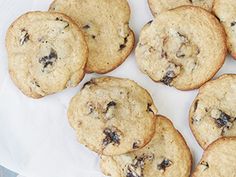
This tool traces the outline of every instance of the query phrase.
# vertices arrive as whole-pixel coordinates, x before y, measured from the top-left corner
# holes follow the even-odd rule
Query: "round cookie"
[[[203,8],[209,11],[212,11],[213,6],[214,2],[214,0],[148,0],[148,3],[153,15],[155,16],[161,14],[161,13],[169,10],[178,7],[185,5],[189,5],[196,6]]]
[[[189,119],[191,129],[198,142],[204,149],[210,144],[217,139],[223,136],[236,136],[236,73],[231,75],[224,75],[215,80],[209,82],[202,86],[190,109],[190,121]]]
[[[236,138],[234,137],[225,137],[216,141],[209,146],[205,151],[201,160],[197,166],[192,176],[193,177],[235,177],[236,175],[236,165],[235,167],[236,161]]]
[[[86,40],[88,44],[89,50],[89,57],[86,69],[87,72],[106,73],[113,70],[117,67],[123,63],[133,49],[134,41],[134,35],[131,29],[129,28],[130,10],[127,0],[60,0],[55,0],[51,5],[49,10],[61,12],[66,14],[74,19],[81,28],[85,34]]]
[[[149,22],[143,29],[136,50],[136,60],[142,72],[146,74],[152,79],[157,82],[161,82],[166,85],[173,86],[180,90],[189,90],[198,88],[207,81],[210,80],[221,67],[223,65],[227,52],[226,42],[224,30],[219,22],[213,15],[199,7],[189,6],[183,6],[163,13],[155,18],[154,22]]]
[[[68,112],[68,116],[71,126],[75,129],[79,142],[97,153],[107,155],[116,155],[126,153],[140,148],[147,144],[151,139],[155,130],[155,115],[157,111],[154,105],[151,97],[148,92],[133,81],[125,79],[110,77],[105,77],[103,78],[93,79],[87,83],[85,85],[81,91],[71,100]]]
[[[220,20],[220,21],[224,27],[227,35],[227,41],[228,49],[232,56],[236,59],[236,4],[235,0],[215,0],[213,10],[215,14]]]
[[[76,86],[83,79],[86,62],[87,62],[88,54],[87,46],[83,35],[78,26],[68,17],[60,13],[40,12],[29,12],[18,18],[9,28],[6,37],[6,44],[9,62],[9,72],[13,81],[20,90],[27,96],[35,98],[40,98],[44,96],[58,92],[66,88]]]
[[[101,156],[100,165],[102,170],[104,174],[113,177],[189,177],[190,175],[192,160],[191,153],[184,139],[181,134],[177,131],[173,125],[170,120],[162,116],[157,116],[156,129],[154,136],[150,142],[143,148],[139,150],[129,153],[117,156]]]

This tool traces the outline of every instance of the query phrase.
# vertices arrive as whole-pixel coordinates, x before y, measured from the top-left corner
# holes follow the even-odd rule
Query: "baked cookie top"
[[[214,6],[213,10],[215,14],[220,20],[224,27],[227,35],[227,41],[228,49],[232,56],[236,59],[236,4],[235,0],[215,0]]]
[[[197,166],[192,176],[193,177],[235,177],[236,175],[236,165],[235,167],[236,161],[236,138],[234,137],[225,137],[216,141],[209,146],[205,151],[201,160]]]
[[[151,139],[155,130],[155,115],[157,111],[154,105],[151,97],[148,92],[133,81],[125,79],[110,77],[93,79],[85,84],[84,88],[71,100],[68,112],[68,116],[71,126],[75,129],[79,142],[97,153],[107,155],[116,155],[126,153],[140,148],[147,144]]]
[[[49,10],[61,12],[66,14],[76,21],[81,28],[85,34],[86,40],[88,44],[89,50],[89,56],[88,63],[86,68],[86,72],[106,73],[113,70],[121,64],[123,63],[133,49],[134,41],[134,35],[131,29],[129,28],[130,10],[127,0],[61,0],[55,0],[51,5]]]
[[[223,28],[216,18],[213,15],[199,7],[189,6],[183,6],[163,13],[155,18],[154,22],[149,22],[143,29],[140,36],[139,42],[136,49],[136,59],[141,71],[146,74],[155,81],[163,83],[167,85],[172,86],[180,90],[189,90],[198,88],[207,81],[210,80],[221,67],[224,62],[227,52],[225,33]]]
[[[203,8],[209,11],[212,11],[213,6],[214,2],[214,0],[148,0],[148,3],[153,15],[155,16],[158,15],[163,12],[167,11],[171,9],[185,5],[189,5],[196,6]]]
[[[104,174],[113,177],[189,177],[190,175],[192,160],[191,153],[184,139],[180,133],[176,130],[170,120],[162,116],[157,116],[156,129],[154,136],[150,142],[143,148],[136,151],[130,153],[117,156],[101,156],[100,165],[102,170]]]
[[[200,88],[199,93],[195,99],[191,107],[190,112],[190,126],[194,135],[199,143],[204,149],[211,143],[217,139],[223,136],[236,136],[236,73],[231,75],[224,75],[215,80],[209,82],[204,85]]]
[[[68,17],[60,13],[42,12],[29,12],[18,18],[9,28],[6,37],[6,44],[9,62],[9,71],[12,79],[19,89],[26,95],[35,98],[39,98],[62,90],[68,87],[74,87],[81,81],[84,75],[84,69],[87,61],[88,53],[87,46],[83,35],[78,26]]]

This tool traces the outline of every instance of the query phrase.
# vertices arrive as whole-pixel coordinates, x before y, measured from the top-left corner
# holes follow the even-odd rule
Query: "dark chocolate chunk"
[[[22,29],[21,32],[20,44],[23,45],[30,39],[30,35],[28,33],[25,29]]]
[[[96,39],[96,36],[94,35],[92,35],[90,36],[94,39]]]
[[[161,163],[162,164],[158,164],[157,167],[158,170],[164,170],[165,172],[166,168],[167,168],[172,165],[173,162],[168,159],[165,158]]]
[[[92,78],[91,80],[85,83],[82,88],[83,89],[87,86],[94,84],[95,84],[94,80]]]
[[[231,23],[231,27],[235,26],[236,25],[236,21],[232,22]]]
[[[221,112],[220,116],[217,120],[216,118],[216,122],[219,128],[226,126],[227,126],[227,125],[230,121],[231,117],[225,113],[223,112]]]
[[[196,100],[194,104],[194,113],[196,111],[198,106],[199,100]]]
[[[161,81],[162,82],[166,85],[168,85],[169,86],[175,77],[176,77],[174,71],[168,71]]]
[[[117,105],[116,102],[112,101],[110,101],[107,105],[106,110],[103,112],[105,113],[109,112],[108,111],[111,107],[115,107]]]
[[[199,163],[201,164],[200,165],[204,166],[205,167],[204,171],[208,169],[209,167],[209,166],[208,162],[203,161]]]
[[[140,141],[136,141],[138,142],[134,142],[133,145],[133,149],[138,149],[139,147]]]
[[[154,21],[152,20],[150,20],[147,24],[149,25],[150,24]]]
[[[147,112],[152,112],[154,115],[154,112],[151,108],[152,104],[148,103],[147,106]]]
[[[139,156],[134,157],[136,158],[134,159],[132,164],[128,165],[126,177],[142,177],[144,176],[143,173],[145,162],[147,160],[151,161],[152,159],[153,161],[154,156],[153,154],[149,155],[143,154],[144,155],[137,157]]]
[[[85,29],[89,29],[91,27],[88,25],[89,24],[85,25],[81,28]]]
[[[129,166],[127,172],[126,177],[144,177],[139,175],[138,176],[137,172],[133,171],[135,170]]]
[[[193,1],[191,0],[188,1],[191,3],[193,3]]]
[[[39,63],[43,64],[43,68],[47,68],[50,64],[52,66],[54,62],[58,59],[57,53],[52,47],[50,53],[48,56],[45,56],[39,59]]]
[[[124,43],[122,44],[120,44],[119,49],[119,51],[123,50],[126,46],[126,44],[128,41],[127,37],[124,38]]]
[[[114,145],[119,145],[120,143],[120,136],[119,138],[118,130],[114,127],[110,128],[104,128],[106,129],[102,132],[107,136],[103,139],[103,146],[106,146],[112,143]]]
[[[163,49],[162,48],[161,57],[162,58],[167,58],[168,56],[167,57],[167,52]]]
[[[64,28],[64,29],[69,27],[69,23],[66,21],[65,21],[62,19],[58,17],[54,20],[59,21],[67,23],[66,24]]]

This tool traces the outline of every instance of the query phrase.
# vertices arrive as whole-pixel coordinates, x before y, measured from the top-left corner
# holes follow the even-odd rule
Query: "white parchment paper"
[[[34,1],[32,0],[0,0],[0,164],[27,177],[100,177],[104,176],[100,173],[98,163],[98,156],[81,145],[76,140],[75,133],[69,125],[67,121],[66,113],[69,101],[80,89],[81,85],[92,77],[99,77],[95,74],[87,75],[79,86],[39,100],[34,100],[26,97],[15,87],[9,77],[7,65],[7,57],[5,47],[5,33],[12,21],[25,12],[32,10],[47,10],[51,0]],[[195,162],[198,162],[202,154],[202,150],[196,142],[190,130],[188,123],[188,110],[193,100],[197,93],[197,90],[193,91],[184,92],[155,83],[150,79],[139,71],[136,64],[133,52],[125,63],[117,69],[106,75],[129,78],[136,81],[150,92],[161,114],[165,115],[171,119],[178,130],[182,133],[191,149]],[[136,40],[138,36],[143,25],[153,18],[148,7],[146,0],[129,0],[132,12],[131,25],[136,34]],[[236,73],[236,62],[230,57],[228,57],[222,69],[217,73],[217,77],[223,73]]]

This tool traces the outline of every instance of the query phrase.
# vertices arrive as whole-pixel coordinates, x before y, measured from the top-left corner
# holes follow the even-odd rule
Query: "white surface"
[[[32,177],[103,177],[99,171],[98,162],[98,156],[94,153],[88,150],[76,142],[75,134],[68,124],[66,113],[67,107],[70,100],[80,89],[81,85],[92,77],[97,77],[96,74],[87,75],[81,84],[76,88],[68,89],[63,92],[38,100],[34,100],[26,97],[15,87],[9,77],[7,70],[7,58],[4,44],[6,30],[13,20],[23,13],[32,10],[47,10],[50,0],[39,1],[25,0],[0,0],[0,98],[0,164],[8,168],[25,176]],[[188,124],[188,111],[197,91],[182,92],[153,82],[146,76],[139,71],[135,62],[133,53],[123,65],[108,75],[129,78],[136,81],[150,92],[161,114],[168,116],[174,123],[175,127],[184,135],[193,154],[195,163],[200,159],[202,151],[193,137]],[[146,0],[129,0],[132,12],[131,25],[135,32],[137,37],[143,25],[152,19]],[[236,61],[228,57],[225,64],[221,70],[217,75],[224,73],[236,73]]]

